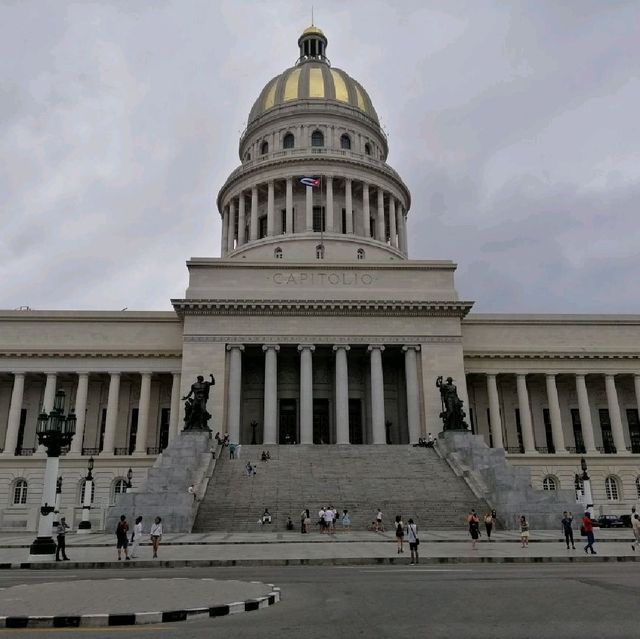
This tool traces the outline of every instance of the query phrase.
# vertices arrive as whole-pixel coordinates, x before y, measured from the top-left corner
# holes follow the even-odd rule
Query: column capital
[[[499,373],[493,372],[485,372],[486,377],[489,378],[493,378],[495,379]]]
[[[226,348],[227,351],[231,351],[233,349],[237,349],[241,351],[242,353],[245,349],[245,346],[242,344],[228,344],[227,343]]]
[[[265,352],[271,349],[275,350],[277,353],[280,349],[280,346],[277,344],[264,344],[261,349]]]
[[[385,350],[385,346],[381,344],[372,344],[368,346],[367,350],[371,352],[374,350],[378,350],[381,352]]]
[[[545,375],[546,379],[551,379],[552,377],[555,381],[555,377],[559,374],[556,372],[545,372]]]
[[[119,377],[121,375],[121,371],[119,370],[109,370],[105,372],[112,377],[118,376]]]
[[[340,349],[344,349],[342,350],[348,351],[350,350],[350,346],[349,345],[341,344],[337,344],[332,346],[333,351],[337,351]]]
[[[405,344],[407,345],[403,345],[402,350],[405,352],[412,350],[418,352],[421,350],[421,346],[417,344]]]
[[[298,351],[309,350],[314,353],[316,347],[314,346],[316,345],[308,344],[299,344],[297,348]]]
[[[151,377],[153,374],[153,372],[147,371],[138,371],[138,374],[142,376],[140,377]]]

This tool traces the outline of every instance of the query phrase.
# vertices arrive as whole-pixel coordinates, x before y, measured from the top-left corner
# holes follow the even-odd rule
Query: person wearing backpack
[[[417,526],[411,518],[408,521],[407,530],[406,528],[407,538],[409,543],[411,555],[411,565],[415,565],[419,563],[418,546],[420,542],[419,541],[417,530]]]
[[[124,514],[121,516],[116,528],[117,552],[118,560],[121,560],[121,555],[123,549],[124,551],[126,560],[130,560],[128,552],[128,544],[129,546],[128,535],[129,526]]]
[[[396,530],[395,534],[397,542],[398,547],[397,552],[399,554],[404,552],[403,548],[404,538],[404,525],[401,516],[397,515],[395,519]]]

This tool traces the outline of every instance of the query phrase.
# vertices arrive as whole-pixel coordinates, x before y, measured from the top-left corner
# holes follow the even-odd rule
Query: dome
[[[300,49],[300,57],[296,65],[288,69],[268,82],[251,109],[248,121],[248,126],[260,116],[273,108],[299,101],[319,100],[335,102],[351,106],[369,117],[379,126],[379,120],[369,96],[363,87],[343,70],[331,66],[324,54],[327,42],[326,36],[317,26],[310,26],[303,32],[298,41]]]

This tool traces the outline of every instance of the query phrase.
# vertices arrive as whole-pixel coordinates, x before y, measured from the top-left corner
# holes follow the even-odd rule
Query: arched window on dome
[[[276,247],[274,250],[274,258],[277,259],[282,259],[283,257],[283,252],[281,248],[280,247]]]
[[[311,143],[312,147],[324,147],[324,135],[321,131],[317,129],[313,131],[311,138]]]
[[[364,249],[360,248],[357,251],[357,259],[360,260],[364,260],[366,256],[365,251]]]
[[[24,479],[19,479],[14,482],[13,489],[13,505],[23,505],[27,503],[28,485],[27,481]]]
[[[261,155],[266,155],[269,151],[269,145],[267,141],[263,141],[260,148],[261,150]]]
[[[340,143],[341,149],[351,150],[351,138],[346,134],[342,134],[341,138],[340,139]]]
[[[618,501],[620,497],[619,485],[616,477],[609,475],[605,480],[605,488],[606,496],[607,500],[612,501]]]
[[[283,141],[283,148],[286,149],[293,149],[295,145],[295,139],[293,134],[289,132],[284,136]]]
[[[371,154],[371,145],[367,142],[366,144],[365,142],[364,148],[365,154],[370,156]]]
[[[324,245],[321,244],[316,246],[316,259],[324,259],[325,255],[325,249]]]
[[[244,157],[245,161],[250,161],[251,159],[251,154],[250,152],[246,152]]]
[[[554,477],[550,475],[544,478],[542,484],[543,490],[548,491],[554,491],[558,489],[558,480]]]

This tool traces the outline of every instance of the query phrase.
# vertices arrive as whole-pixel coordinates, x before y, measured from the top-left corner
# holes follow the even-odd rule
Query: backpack
[[[396,529],[396,533],[401,534],[403,534],[403,530],[402,523],[398,521]]]

